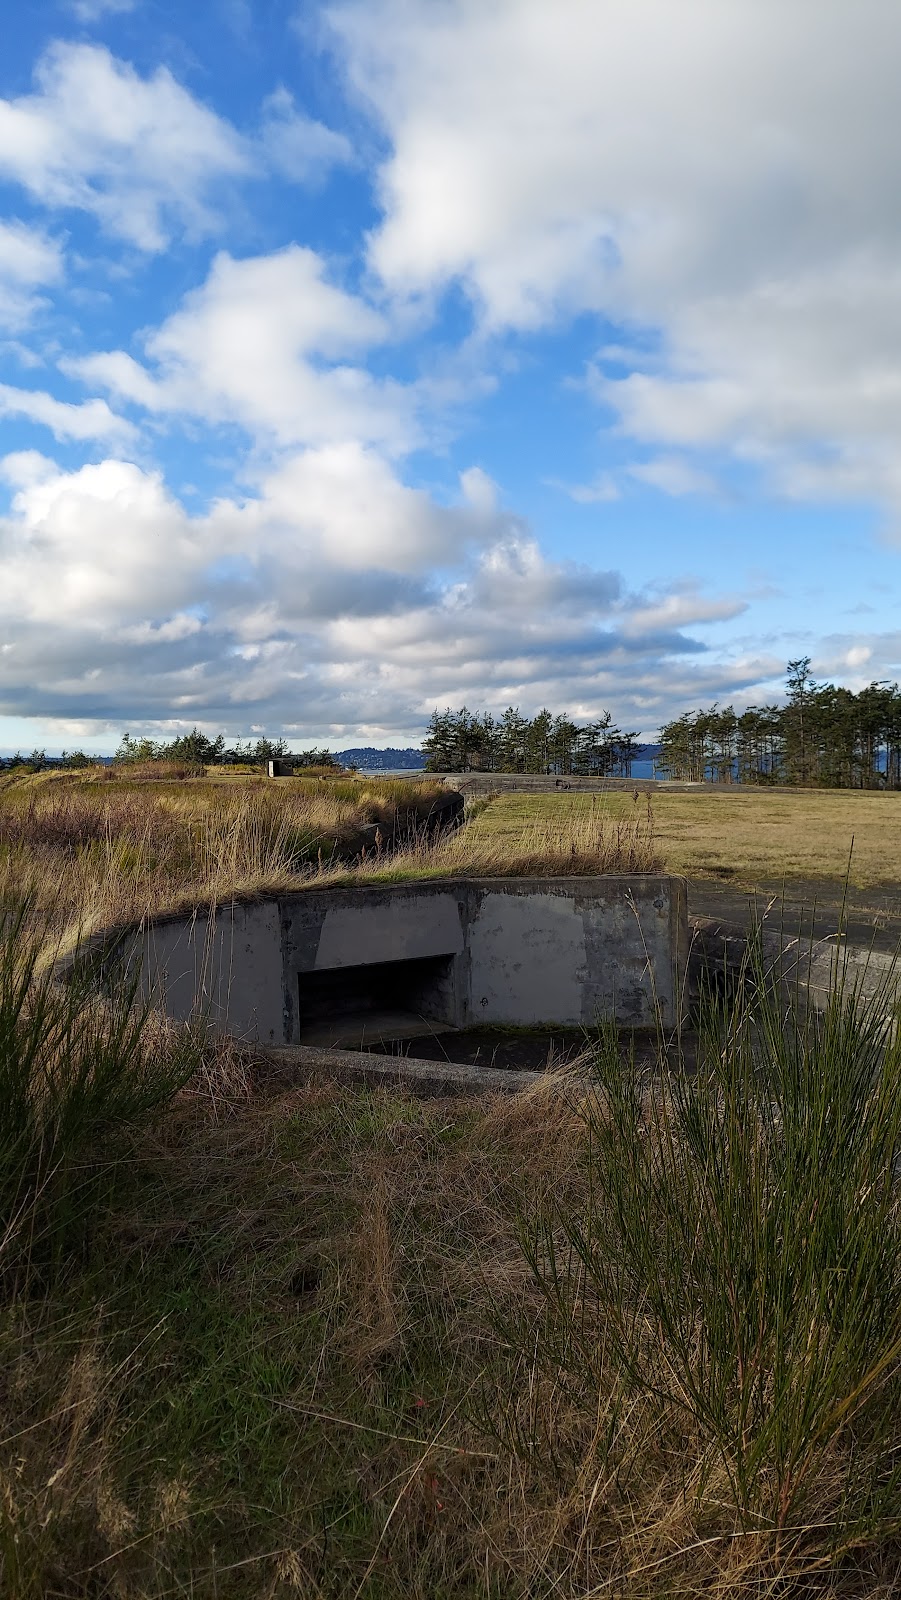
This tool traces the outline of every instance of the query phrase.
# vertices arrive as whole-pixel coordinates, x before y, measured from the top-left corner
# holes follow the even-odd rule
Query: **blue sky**
[[[663,719],[704,702],[744,704],[777,695],[787,659],[809,653],[816,675],[853,685],[898,676],[901,516],[900,17],[892,0],[605,0],[360,0],[321,5],[272,0],[34,0],[26,7],[3,0],[0,116],[0,747],[114,749],[123,730],[168,733],[196,724],[237,737],[265,731],[334,745],[416,743],[435,704],[602,711],[652,738]]]

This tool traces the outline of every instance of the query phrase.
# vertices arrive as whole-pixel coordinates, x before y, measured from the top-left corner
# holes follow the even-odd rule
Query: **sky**
[[[891,0],[409,0],[0,0],[0,748],[113,750],[124,731],[165,738],[189,728],[343,746],[417,744],[436,706],[602,713],[650,739],[665,720],[696,706],[776,699],[788,660],[809,654],[815,676],[856,687],[901,675],[901,9]]]

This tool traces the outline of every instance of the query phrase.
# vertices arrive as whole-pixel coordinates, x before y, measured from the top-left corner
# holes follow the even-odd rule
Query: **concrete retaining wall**
[[[838,990],[850,1004],[873,1007],[887,1016],[896,1017],[901,1013],[901,964],[897,956],[848,942],[844,937],[795,937],[768,925],[763,919],[758,930],[761,972],[786,1001],[795,999],[816,1011],[824,1012]],[[749,928],[705,916],[690,917],[691,945],[688,970],[691,993],[696,995],[704,979],[736,985],[753,974],[748,967]]]
[[[681,1006],[688,949],[687,899],[684,879],[656,876],[596,878],[464,879],[343,889],[309,889],[256,903],[227,905],[194,916],[159,920],[119,937],[117,959],[133,969],[139,962],[145,991],[176,1021],[203,1014],[214,1027],[260,1045],[332,1044],[326,1027],[347,1005],[366,1018],[387,1007],[380,1031],[390,1037],[396,1012],[398,1038],[418,1031],[504,1024],[590,1026],[609,1016],[628,1028],[674,1024]]]

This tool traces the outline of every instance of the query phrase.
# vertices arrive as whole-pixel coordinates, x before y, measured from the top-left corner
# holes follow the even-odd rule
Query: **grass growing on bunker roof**
[[[475,803],[475,824],[439,838],[428,835],[427,816],[446,791],[432,783],[395,780],[246,779],[142,782],[126,778],[86,780],[62,774],[50,781],[42,774],[19,780],[0,791],[0,869],[30,887],[45,915],[48,937],[62,936],[66,943],[95,929],[210,903],[296,889],[315,883],[346,884],[459,874],[480,875],[579,874],[660,870],[653,820],[645,807],[626,817],[609,817],[604,798],[560,828],[547,819],[527,820],[519,831],[498,836],[479,826],[481,805]]]

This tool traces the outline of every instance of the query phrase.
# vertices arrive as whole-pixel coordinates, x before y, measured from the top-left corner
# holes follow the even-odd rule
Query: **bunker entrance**
[[[299,973],[299,1043],[334,1048],[362,1048],[384,1040],[416,1038],[453,1029],[456,1023],[455,956],[444,955]]]

